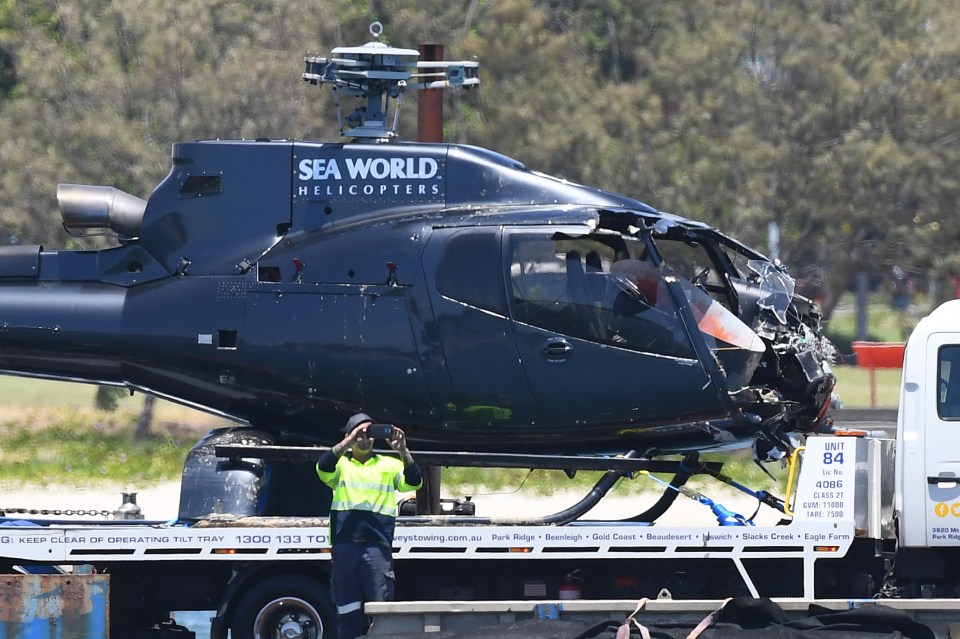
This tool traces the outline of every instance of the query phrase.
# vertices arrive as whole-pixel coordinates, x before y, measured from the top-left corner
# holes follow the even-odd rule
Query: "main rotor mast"
[[[361,46],[333,48],[331,57],[306,56],[303,80],[314,85],[331,85],[333,92],[338,124],[341,135],[355,139],[385,142],[397,137],[398,118],[403,95],[406,90],[434,89],[477,86],[481,82],[477,76],[478,63],[474,61],[419,61],[418,50],[391,47],[379,41],[384,29],[380,22],[372,22],[369,30],[375,39]],[[365,104],[356,108],[345,118],[345,128],[339,98],[340,92],[352,97],[366,99]],[[397,100],[390,125],[390,99]]]

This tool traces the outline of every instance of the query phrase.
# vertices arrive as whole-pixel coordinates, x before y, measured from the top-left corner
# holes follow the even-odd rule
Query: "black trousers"
[[[391,550],[380,546],[344,543],[334,545],[332,549],[332,576],[334,595],[338,616],[338,639],[353,639],[366,633],[363,603],[370,601],[391,601],[394,596],[394,576]]]

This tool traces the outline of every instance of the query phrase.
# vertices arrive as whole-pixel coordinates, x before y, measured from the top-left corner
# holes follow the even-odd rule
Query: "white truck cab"
[[[960,299],[945,303],[920,321],[907,342],[903,367],[898,420],[895,506],[899,529],[898,541],[901,548],[953,547],[960,545]]]

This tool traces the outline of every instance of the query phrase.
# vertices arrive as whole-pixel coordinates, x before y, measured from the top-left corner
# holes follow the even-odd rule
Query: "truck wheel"
[[[279,576],[266,579],[256,584],[237,601],[232,618],[231,627],[233,639],[334,639],[336,635],[334,610],[327,589],[315,580],[300,576]]]

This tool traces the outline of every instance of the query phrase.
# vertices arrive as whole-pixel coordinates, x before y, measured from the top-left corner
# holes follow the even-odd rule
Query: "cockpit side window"
[[[714,293],[725,292],[726,288],[720,271],[705,248],[699,242],[670,240],[663,238],[657,238],[657,248],[666,264],[672,268],[679,276],[703,288],[714,297]]]
[[[512,234],[509,241],[510,269],[509,303],[515,320],[561,334],[629,349],[686,358],[696,357],[677,313],[675,305],[658,269],[646,260],[646,247],[641,240],[611,235],[574,237],[559,235]]]
[[[729,246],[721,245],[721,249],[733,268],[736,272],[733,276],[745,281],[757,275],[748,266],[749,261],[757,258],[754,256],[750,256]]]
[[[504,291],[500,258],[499,235],[497,229],[470,229],[459,233],[447,241],[439,261],[436,278],[436,288],[442,295],[461,302],[506,316],[507,306]]]

